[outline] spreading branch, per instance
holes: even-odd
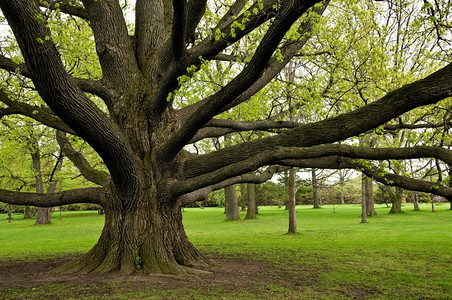
[[[58,130],[56,135],[57,141],[65,156],[68,157],[79,170],[83,177],[92,182],[105,187],[109,184],[110,180],[109,174],[103,171],[98,170],[94,169],[82,154],[73,148],[65,133]]]
[[[14,205],[27,205],[43,207],[51,207],[79,203],[90,203],[102,205],[106,201],[107,197],[105,190],[102,188],[84,188],[82,189],[78,189],[61,192],[60,193],[46,194],[33,193],[17,192],[0,189],[0,202],[2,202]]]
[[[278,147],[308,147],[321,144],[332,143],[358,135],[362,132],[368,131],[388,122],[392,119],[417,107],[434,103],[452,96],[452,63],[425,78],[404,86],[386,95],[379,100],[354,111],[314,123],[302,125],[285,131],[277,135],[241,144],[214,152],[192,160],[186,163],[185,170],[187,176],[193,177],[219,169],[230,164],[237,163],[241,161]]]
[[[165,161],[171,161],[175,156],[192,138],[199,129],[213,117],[220,112],[234,99],[249,88],[262,74],[266,65],[282,39],[292,25],[310,6],[314,5],[318,1],[305,1],[308,3],[300,3],[296,0],[295,3],[291,3],[281,9],[281,13],[277,15],[264,37],[263,37],[250,62],[239,75],[232,80],[221,90],[207,99],[205,103],[196,110],[185,122],[181,128],[176,132],[162,149],[162,156]]]

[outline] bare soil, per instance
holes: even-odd
[[[102,299],[135,298],[148,297],[152,299],[169,298],[187,299],[208,298],[217,298],[227,299],[242,295],[254,295],[258,298],[273,298],[276,292],[280,298],[285,295],[290,298],[290,291],[296,291],[303,287],[317,285],[316,271],[297,266],[296,269],[267,262],[255,261],[244,258],[229,258],[209,257],[214,262],[211,266],[204,268],[203,274],[174,276],[162,275],[144,275],[139,273],[128,276],[118,274],[98,275],[56,275],[49,271],[75,258],[61,258],[34,262],[6,261],[0,262],[0,299],[18,299],[28,295],[34,299]]]

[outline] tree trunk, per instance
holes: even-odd
[[[240,210],[242,211],[246,211],[247,209],[247,204],[249,200],[248,201],[247,190],[247,185],[243,183],[241,184],[240,185],[240,199],[239,203],[240,205]]]
[[[361,219],[361,223],[367,223],[367,210],[366,191],[366,183],[365,176],[366,175],[362,174],[362,193],[361,202],[362,208]]]
[[[97,243],[91,250],[78,260],[72,262],[57,269],[56,273],[105,273],[113,271],[119,271],[124,274],[129,274],[139,270],[145,273],[157,273],[180,274],[198,272],[202,271],[186,268],[206,265],[207,261],[189,241],[185,233],[182,222],[181,201],[174,202],[170,201],[159,201],[155,191],[143,191],[127,201],[114,194],[104,203],[105,215],[105,222],[103,230]],[[126,204],[129,203],[136,203],[132,206]]]
[[[7,217],[8,223],[11,223],[12,217],[12,206],[10,203],[8,206]]]
[[[344,170],[339,170],[339,195],[342,206],[343,205],[345,204],[344,187],[345,181]]]
[[[432,212],[435,212],[435,206],[434,202],[435,196],[434,194],[431,194],[431,200]]]
[[[24,218],[27,219],[32,218],[33,214],[34,216],[33,208],[30,206],[25,206],[24,211]]]
[[[316,170],[314,169],[313,168],[311,172],[312,176],[312,180],[313,194],[314,205],[313,208],[320,208],[320,200],[318,194],[318,181],[316,175]]]
[[[36,193],[44,193],[44,186],[42,177],[41,164],[41,160],[38,142],[37,142],[32,146],[36,149],[31,153],[33,165],[35,171],[35,175]],[[37,213],[35,225],[47,224],[51,222],[51,208],[47,207],[37,207]]]
[[[248,205],[247,213],[245,219],[255,219],[256,217],[256,201],[255,184],[251,183],[248,183],[247,186],[247,190],[248,202],[247,207]]]
[[[364,174],[362,176],[364,192],[363,193],[364,198],[365,196],[366,206],[366,212],[367,216],[377,216],[377,212],[375,210],[374,200],[373,193],[373,183],[371,179],[369,178]]]
[[[294,168],[289,169],[289,197],[288,201],[289,211],[289,223],[288,234],[296,234],[297,232],[296,217],[296,185],[295,178],[296,173]]]
[[[403,194],[403,189],[399,187],[395,187],[395,194],[393,198],[392,196],[392,206],[390,212],[391,213],[395,214],[397,213],[401,213],[402,211],[402,207],[401,209]]]
[[[419,199],[418,192],[414,192],[413,195],[414,211],[420,211],[419,203]]]
[[[236,185],[232,185],[225,188],[224,187],[225,195],[225,201],[226,215],[225,219],[228,220],[240,220],[240,215],[238,206],[238,202],[236,189]]]

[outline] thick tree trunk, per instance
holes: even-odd
[[[313,196],[314,204],[313,208],[320,208],[320,200],[318,194],[318,182],[315,169],[312,169],[311,174],[312,172],[312,178]]]
[[[288,234],[296,234],[297,232],[296,217],[296,189],[295,176],[296,174],[295,169],[291,168],[289,171],[289,197],[288,201],[289,213],[289,223]]]
[[[251,183],[248,183],[247,186],[247,190],[248,202],[247,207],[248,205],[247,213],[245,219],[255,219],[256,217],[256,201],[255,184]]]
[[[225,188],[224,187],[225,195],[225,203],[226,215],[225,219],[228,220],[240,220],[240,215],[238,206],[238,202],[236,190],[236,185],[232,185]]]
[[[115,195],[104,204],[105,214],[105,224],[97,244],[81,258],[57,269],[57,273],[105,273],[113,271],[119,271],[124,274],[129,274],[139,270],[145,273],[162,273],[175,274],[199,272],[201,271],[186,267],[206,265],[207,261],[189,241],[185,233],[182,222],[181,203],[169,201],[157,201],[156,192],[150,192],[136,196],[138,199],[129,199],[125,202]],[[134,206],[124,204],[134,202]]]
[[[402,207],[401,209],[403,194],[403,189],[399,187],[395,187],[395,194],[393,198],[392,196],[392,206],[390,212],[391,213],[395,214],[397,213],[401,213],[402,211]]]

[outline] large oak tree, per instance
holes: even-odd
[[[34,0],[0,0],[0,7],[16,39],[23,57],[23,64],[1,55],[0,68],[30,79],[46,106],[35,106],[24,100],[13,99],[7,85],[3,85],[0,98],[5,105],[0,109],[0,115],[21,114],[59,130],[57,139],[66,156],[77,166],[82,174],[101,187],[70,190],[48,195],[0,190],[0,201],[16,204],[55,206],[79,202],[97,203],[104,207],[106,216],[104,228],[97,244],[81,258],[61,268],[65,272],[101,273],[117,270],[127,274],[135,271],[138,267],[147,272],[181,273],[191,270],[186,266],[198,266],[208,262],[189,241],[183,229],[181,207],[184,203],[201,199],[210,191],[242,182],[258,182],[268,179],[279,167],[272,167],[262,174],[250,173],[263,166],[274,165],[322,168],[360,168],[373,178],[413,189],[413,181],[379,172],[370,165],[363,165],[351,158],[376,159],[399,159],[425,157],[435,157],[452,165],[451,153],[443,148],[429,147],[378,149],[355,147],[335,143],[373,129],[417,107],[435,103],[452,95],[452,64],[426,77],[388,93],[380,99],[359,109],[314,123],[305,124],[270,120],[239,122],[216,118],[222,113],[242,104],[266,85],[299,51],[307,41],[312,25],[309,19],[302,17],[310,8],[321,14],[328,3],[314,0],[266,1],[236,1],[226,9],[208,34],[199,32],[212,18],[206,13],[210,4],[207,0],[136,0],[134,27],[130,31],[119,0],[51,1],[47,3]],[[193,76],[193,67],[199,67],[210,61],[228,59],[231,45],[239,47],[242,40],[261,29],[261,38],[252,56],[232,79],[219,89],[205,96],[205,91],[191,90],[204,97],[183,107],[174,102],[182,78]],[[55,11],[85,21],[91,29],[102,74],[100,79],[75,75],[61,55],[61,49],[48,25],[48,11]],[[272,135],[205,154],[190,154],[184,147],[197,141],[230,133],[250,130],[275,130]],[[82,138],[99,154],[108,169],[108,173],[94,168],[73,148],[66,133]],[[436,193],[452,197],[451,188],[437,187]],[[284,38],[290,29],[298,32],[295,39]],[[433,190],[423,181],[421,189]]]

